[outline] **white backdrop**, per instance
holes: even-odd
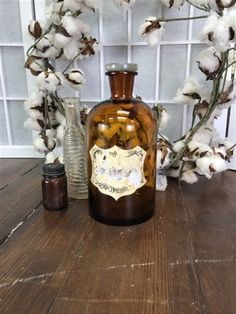
[[[139,74],[136,79],[134,93],[140,95],[150,106],[157,102],[165,106],[172,117],[167,128],[164,133],[172,139],[180,137],[189,125],[191,116],[191,108],[174,104],[172,100],[178,87],[189,73],[204,81],[204,75],[197,69],[196,58],[203,46],[198,39],[198,32],[204,20],[168,23],[165,34],[162,41],[158,47],[150,48],[138,37],[137,30],[144,19],[149,16],[191,16],[200,14],[185,4],[180,10],[168,10],[162,6],[158,0],[136,0],[136,4],[124,19],[121,9],[115,6],[112,0],[103,0],[101,9],[99,13],[83,14],[82,18],[92,24],[91,34],[102,43],[99,54],[87,60],[80,61],[78,66],[84,71],[87,81],[86,85],[80,94],[81,101],[87,105],[92,106],[104,99],[109,97],[109,89],[107,80],[104,74],[104,64],[111,62],[134,62],[139,64]],[[43,19],[45,10],[45,0],[0,0],[0,6],[0,127],[0,156],[5,157],[11,156],[16,157],[31,157],[38,156],[31,145],[33,136],[30,131],[23,128],[23,123],[26,117],[22,104],[28,93],[34,90],[34,79],[30,74],[26,74],[23,68],[24,60],[24,52],[31,43],[30,37],[27,33],[27,25],[31,18]],[[236,117],[235,111],[231,112],[230,130],[229,134],[232,140],[236,140],[236,133],[235,129]],[[225,136],[227,111],[218,121],[216,125],[221,135]],[[73,95],[71,90],[62,91],[62,96]],[[65,62],[61,61],[57,64],[58,69],[62,68]]]

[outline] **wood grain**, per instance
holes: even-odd
[[[0,159],[0,190],[4,188],[12,182],[14,182],[19,178],[29,172],[40,164],[41,161],[37,159]]]
[[[29,164],[28,170],[24,168],[23,172],[19,170],[18,172],[13,174],[10,170],[10,175],[11,181],[5,179],[4,181],[9,183],[0,190],[0,219],[1,223],[0,228],[0,243],[4,242],[15,228],[20,224],[30,215],[36,210],[41,202],[41,165],[39,162],[32,167],[32,164]]]
[[[176,181],[170,180],[167,192],[157,192],[156,212],[154,217],[146,223],[130,227],[113,227],[94,222],[88,215],[87,201],[71,201],[68,210],[59,212],[49,212],[44,210],[41,205],[30,215],[21,224],[0,247],[0,313],[31,313],[134,314],[173,314],[191,313],[236,314],[236,192],[236,172],[229,171],[218,175],[209,181],[202,178],[197,184],[179,186]],[[34,203],[40,199],[39,188],[41,177],[39,169],[36,167],[10,184],[9,189],[0,195],[4,202],[7,213],[15,211],[27,213],[35,207]],[[20,218],[15,214],[10,216],[11,225],[15,225]],[[4,214],[0,209],[0,220],[6,222]],[[23,178],[27,176],[31,184],[27,185],[28,180]],[[27,195],[26,190],[31,191]]]

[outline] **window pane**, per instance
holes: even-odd
[[[167,40],[171,41],[172,40],[176,41],[181,40],[186,40],[188,36],[188,28],[189,22],[187,21],[176,21],[174,22],[170,22],[165,24],[165,32],[163,38],[163,40]],[[177,9],[168,9],[168,8],[164,6],[163,12],[163,16],[167,18],[176,17],[184,17],[189,16],[189,5],[184,4],[179,10]]]
[[[186,67],[186,46],[184,45],[179,46],[175,45],[169,46],[162,46],[161,49],[160,73],[160,99],[169,100],[173,99],[177,90],[182,84],[185,77]]]
[[[138,64],[138,74],[135,79],[134,90],[134,95],[136,95],[140,96],[144,99],[150,100],[154,100],[155,92],[155,83],[156,55],[156,48],[151,48],[147,46],[142,46],[138,47],[134,46],[133,48],[132,46],[132,62]]]
[[[0,97],[2,97],[2,90],[1,79],[0,82]]]
[[[161,133],[167,136],[171,141],[179,139],[181,137],[182,127],[183,105],[169,104],[161,104],[168,110],[166,111],[170,114],[171,118],[168,123],[166,128],[161,131]]]
[[[200,32],[203,27],[203,26],[205,23],[206,19],[195,19],[197,20],[193,20],[192,38],[193,39],[195,40],[199,40],[199,36]],[[204,12],[197,9],[194,9],[194,16],[202,15],[201,12],[203,12],[204,14]]]
[[[19,0],[1,0],[0,3],[0,30],[1,28],[0,35],[0,41],[1,43],[10,42],[22,42],[21,26],[20,17],[19,4]]]
[[[9,101],[8,104],[9,117],[11,129],[12,137],[12,141],[14,145],[28,145],[32,144],[32,132],[24,127],[24,122],[28,117],[26,113],[23,108],[23,102],[21,101]]]
[[[0,101],[0,145],[6,145],[8,144],[7,133],[6,127],[5,114],[4,108],[3,101]]]
[[[116,6],[114,2],[115,1],[107,0],[103,0],[102,3],[103,28],[103,41],[108,42],[113,42],[115,43],[120,42],[122,43],[127,41],[127,21],[125,18],[122,13],[123,12],[121,8]]]
[[[96,99],[100,98],[100,71],[99,58],[99,54],[95,54],[97,55],[92,56],[88,59],[84,59],[84,60],[78,62],[78,67],[83,71],[85,75],[86,83],[81,89],[80,95],[82,99]]]
[[[27,97],[27,90],[26,75],[24,67],[24,58],[23,49],[19,47],[3,47],[2,50],[2,59],[4,76],[4,80],[6,88],[6,93],[8,97]]]
[[[89,12],[87,13],[83,13],[80,15],[80,19],[85,22],[85,23],[89,25],[90,31],[90,35],[98,40],[99,35],[98,28],[98,12],[92,13],[94,12]]]

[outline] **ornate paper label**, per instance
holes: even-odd
[[[123,196],[132,194],[139,188],[143,186],[146,182],[143,169],[146,152],[139,146],[129,150],[125,150],[115,146],[109,149],[105,149],[99,148],[96,144],[90,149],[90,154],[92,162],[92,171],[91,182],[98,188],[101,193],[112,196],[116,200]]]

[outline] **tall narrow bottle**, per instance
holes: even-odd
[[[86,134],[84,126],[81,124],[79,107],[80,103],[78,98],[66,98],[64,101],[65,105],[66,121],[66,127],[65,131],[63,148],[64,152],[64,161],[66,170],[68,186],[68,196],[72,198],[83,199],[89,198],[88,197],[87,166],[86,141]]]
[[[89,201],[90,215],[95,219],[104,223],[118,225],[129,225],[143,222],[153,216],[155,205],[156,148],[156,143],[157,129],[156,120],[150,108],[146,104],[139,100],[132,97],[134,78],[137,73],[137,64],[108,64],[106,68],[110,83],[111,91],[111,98],[95,106],[90,112],[88,120],[88,157]]]

